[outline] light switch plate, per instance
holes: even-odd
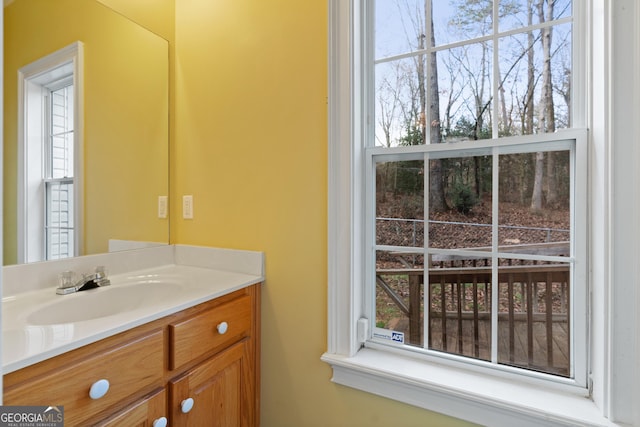
[[[167,218],[168,206],[168,196],[158,196],[158,218],[162,219],[166,219]]]
[[[193,219],[193,196],[191,195],[184,195],[183,198],[183,219]]]

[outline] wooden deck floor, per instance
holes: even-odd
[[[526,321],[514,321],[513,344],[511,344],[509,326],[508,321],[499,320],[498,325],[498,359],[499,363],[565,376],[569,376],[569,336],[567,323],[562,321],[552,322],[552,343],[550,355],[548,349],[546,322],[533,322],[532,334],[530,338]],[[430,349],[468,356],[486,360],[490,360],[491,354],[491,325],[490,320],[479,320],[478,324],[477,339],[472,320],[462,320],[460,326],[456,318],[451,318],[447,320],[446,336],[443,332],[441,319],[432,319],[430,323]],[[401,318],[389,324],[390,329],[405,332],[405,339],[408,340],[408,318]],[[422,346],[423,342],[410,344]],[[446,349],[444,344],[446,340]]]

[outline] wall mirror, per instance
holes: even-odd
[[[82,148],[75,162],[80,164],[81,203],[74,209],[80,209],[80,227],[75,231],[79,237],[76,255],[86,255],[107,252],[116,248],[113,242],[124,241],[169,244],[169,221],[159,213],[159,198],[169,193],[168,158],[169,150],[169,48],[166,40],[95,0],[4,0],[4,153],[3,198],[4,266],[32,260],[24,255],[25,242],[40,234],[51,243],[57,238],[49,235],[47,215],[60,220],[52,211],[59,211],[61,196],[44,177],[42,190],[35,196],[24,196],[24,166],[30,159],[23,146],[26,125],[19,126],[19,110],[25,111],[24,103],[19,102],[19,70],[67,46],[81,41],[83,93],[78,111],[82,113],[82,125],[70,132],[81,135]],[[47,197],[42,221],[25,225],[21,212],[30,210],[30,197],[42,203],[42,194],[52,191],[54,203]],[[59,136],[48,121],[42,119],[42,127],[51,131],[49,136],[36,135],[43,140]],[[58,149],[43,141],[43,146],[52,152]],[[41,160],[43,173],[48,168],[46,160]],[[57,243],[64,240],[58,234]]]

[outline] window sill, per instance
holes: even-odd
[[[374,349],[362,349],[353,357],[325,353],[321,359],[333,367],[333,382],[475,423],[494,426],[612,426],[616,425],[604,417],[593,401],[583,396],[553,389],[525,384],[480,373],[464,371],[434,363],[427,363],[408,357]]]

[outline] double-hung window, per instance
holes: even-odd
[[[588,115],[586,2],[545,0],[355,0],[331,3],[330,79],[329,262],[329,350],[322,358],[332,365],[337,382],[480,423],[586,423],[603,417],[590,400],[590,287],[588,275]],[[464,411],[472,405],[473,415]]]
[[[82,109],[80,103],[82,96],[82,44],[77,42],[19,69],[19,111],[18,214],[18,262],[28,262],[57,259],[75,256],[80,253],[82,206],[81,200],[82,192],[81,172],[82,166]]]
[[[586,221],[586,132],[572,130],[572,126],[585,120],[574,117],[573,102],[582,102],[582,93],[574,86],[572,1],[387,1],[365,2],[362,82],[363,102],[364,242],[365,317],[372,332],[365,345],[392,345],[401,349],[534,376],[540,373],[586,388]]]

